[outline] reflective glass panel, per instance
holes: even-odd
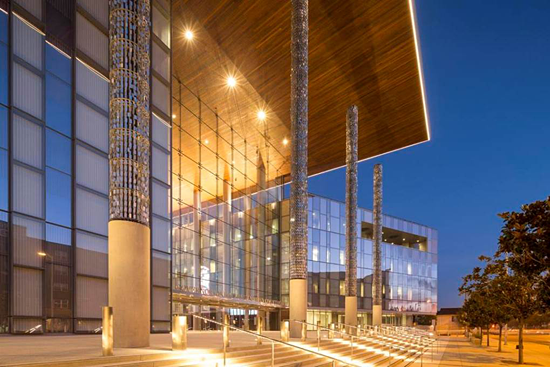
[[[71,140],[51,130],[46,129],[46,165],[50,167],[55,168],[68,174],[71,174]]]
[[[53,75],[48,73],[46,76],[46,125],[68,136],[71,136],[71,88],[72,87]]]
[[[2,148],[7,149],[8,141],[8,110],[5,108],[0,106],[0,148]]]
[[[67,175],[50,168],[47,168],[46,173],[46,221],[70,227],[71,225],[71,178]]]
[[[0,12],[0,42],[8,43],[8,15],[3,12]]]
[[[8,47],[4,44],[0,43],[0,103],[6,105],[8,104]],[[3,31],[0,32],[3,33]]]
[[[0,209],[4,210],[8,210],[8,155],[6,150],[0,149]]]
[[[46,44],[46,67],[47,71],[51,72],[64,81],[70,84],[71,82],[71,60],[62,54],[49,44]]]

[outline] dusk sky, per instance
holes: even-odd
[[[417,11],[432,137],[430,142],[359,164],[359,206],[372,208],[372,170],[374,163],[382,163],[384,171],[384,213],[400,217],[436,228],[439,232],[439,307],[456,307],[462,305],[457,290],[463,276],[477,264],[477,257],[482,254],[492,255],[496,249],[502,222],[496,213],[519,209],[521,204],[543,199],[550,193],[550,0],[460,0],[417,0]],[[345,198],[345,169],[340,169],[310,179],[310,192],[341,200]],[[359,110],[360,124],[367,124]]]

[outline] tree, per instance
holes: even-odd
[[[506,258],[508,267],[516,273],[534,279],[534,285],[545,308],[550,310],[550,196],[546,200],[533,202],[522,206],[520,212],[506,212],[499,214],[504,223],[499,240],[499,246],[496,256]]]
[[[480,293],[476,292],[471,292],[467,297],[461,309],[458,314],[459,322],[465,325],[469,328],[479,328],[481,333],[480,340],[480,345],[482,345],[483,337],[483,328],[490,324],[485,307],[484,301]]]
[[[486,267],[485,271],[488,275],[493,277],[493,282],[494,289],[502,303],[500,305],[509,315],[518,321],[518,363],[523,365],[524,359],[523,331],[527,319],[544,309],[543,301],[537,288],[537,279],[528,277],[523,274],[513,271],[508,268],[506,259],[493,259]]]

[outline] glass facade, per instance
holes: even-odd
[[[390,314],[434,314],[437,310],[437,231],[425,226],[389,216],[383,214],[383,237],[382,254],[383,284],[383,312]],[[342,323],[345,304],[345,203],[311,195],[309,199],[308,232],[308,309],[317,310],[308,312],[309,321],[315,323],[320,319],[324,325],[338,321],[333,318],[340,317]],[[358,209],[357,217],[358,233],[357,282],[358,312],[367,324],[372,320],[368,314],[372,307],[372,210]],[[288,304],[289,280],[289,218],[288,199],[282,202],[281,261],[281,298],[284,304]]]
[[[109,134],[109,75],[108,0],[39,0],[0,2],[0,186],[0,333],[100,333],[101,307],[108,304]],[[203,311],[217,317],[221,306],[227,308],[237,326],[262,311],[270,310],[269,327],[274,328],[287,314],[289,286],[289,255],[288,158],[288,128],[274,115],[255,118],[260,98],[243,85],[238,99],[234,90],[221,89],[219,94],[212,92],[212,70],[206,68],[197,79],[172,74],[170,1],[152,0],[151,93],[151,186],[151,331],[169,332],[172,313],[181,313],[189,305],[203,305]],[[383,274],[385,315],[435,313],[437,306],[437,232],[431,228],[384,215]],[[345,224],[344,203],[313,196],[309,198],[308,279],[309,321],[327,324],[344,314]],[[372,212],[361,208],[358,212],[358,313],[367,323],[372,305]],[[190,49],[198,57],[204,51],[222,55],[210,42],[207,47]],[[254,117],[241,118],[252,110]]]
[[[101,307],[107,305],[108,201],[109,172],[108,163],[109,72],[108,67],[108,0],[87,1],[39,0],[27,1],[0,2],[0,333],[99,332],[101,324]],[[170,146],[170,123],[152,128],[152,205],[155,209],[151,217],[152,269],[152,331],[168,331],[170,326],[170,255],[171,221],[169,168]],[[154,115],[165,121],[170,121],[169,90],[170,41],[153,36],[155,55],[151,69],[160,71],[159,64],[167,68],[162,75],[152,73],[157,81],[152,89]],[[153,28],[154,35],[170,33],[170,7],[165,1],[152,1],[157,20]]]

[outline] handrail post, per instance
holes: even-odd
[[[302,323],[301,336],[301,341],[304,342],[307,340],[307,325],[306,323]]]
[[[289,320],[284,320],[281,326],[281,333],[280,331],[281,336],[281,340],[284,342],[288,342],[289,340]]]
[[[334,336],[335,324],[333,323],[330,324],[330,329],[328,334],[328,338],[330,339],[334,339]]]
[[[275,346],[274,341],[272,341],[271,350],[271,367],[274,367],[275,365]]]
[[[353,341],[354,337],[352,334],[350,340],[351,353],[350,360],[353,361]]]
[[[172,350],[185,350],[187,347],[187,316],[182,315],[178,315],[173,317],[172,324]]]
[[[320,325],[321,323],[319,319],[317,322],[317,339],[318,347],[318,351],[320,351],[320,347],[321,333],[321,329]]]
[[[260,335],[257,339],[257,345],[262,345],[262,338],[260,337],[262,334],[264,326],[264,320],[263,316],[258,315],[257,318],[257,323],[258,321],[257,327],[257,331],[258,335]]]

